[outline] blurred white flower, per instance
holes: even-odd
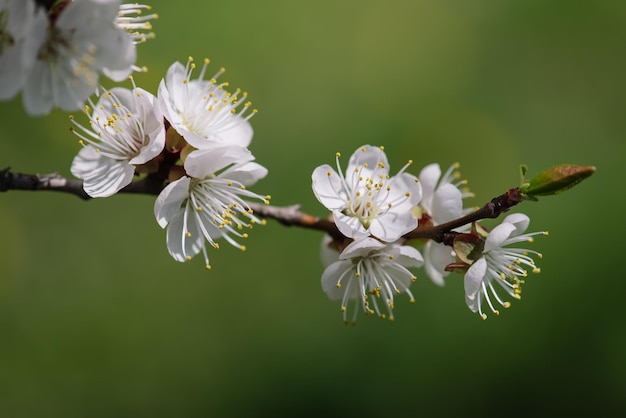
[[[396,176],[389,177],[387,157],[381,148],[365,145],[356,150],[351,157],[344,175],[339,164],[339,153],[336,159],[337,171],[327,164],[317,167],[312,174],[312,187],[316,197],[325,207],[333,212],[334,221],[339,229],[346,237],[358,239],[372,235],[386,242],[392,242],[416,228],[418,221],[411,211],[419,202],[423,191],[416,177],[405,172],[410,162],[402,168]]]
[[[422,198],[419,205],[419,210],[422,221],[426,220],[436,226],[459,218],[473,209],[463,210],[463,198],[473,195],[468,192],[462,192],[459,187],[465,185],[466,181],[459,181],[457,170],[460,165],[454,164],[442,175],[439,164],[433,163],[423,168],[418,176],[422,189]],[[450,273],[445,271],[445,267],[454,261],[454,252],[449,246],[429,240],[424,247],[425,270],[427,274],[434,283],[440,286],[444,285],[444,277]]]
[[[363,238],[350,243],[337,258],[337,252],[328,248],[328,239],[323,243],[322,259],[331,264],[324,271],[321,279],[322,287],[331,300],[341,300],[341,309],[343,313],[344,322],[348,323],[347,314],[349,301],[353,300],[355,304],[352,322],[355,322],[357,314],[360,308],[367,314],[375,314],[382,318],[393,320],[394,296],[404,292],[409,296],[411,303],[415,300],[409,289],[410,284],[416,279],[415,275],[407,269],[411,267],[420,267],[423,263],[423,259],[418,250],[410,246],[405,246],[395,243],[384,243],[372,238]],[[379,300],[384,304],[384,308],[380,308],[378,304]],[[334,257],[337,261],[330,263],[333,258],[331,253],[335,253]]]
[[[197,79],[191,80],[195,65],[191,56],[185,67],[180,63],[176,62],[170,66],[165,77],[159,85],[158,96],[165,117],[174,129],[192,146],[197,149],[205,149],[211,147],[223,145],[235,145],[246,148],[252,140],[253,130],[248,120],[254,115],[256,111],[248,112],[251,103],[246,101],[247,93],[236,90],[233,94],[225,90],[229,83],[218,83],[217,78],[225,71],[222,69],[212,76],[209,80],[205,80],[205,74],[209,60],[205,60]]]
[[[0,100],[12,99],[23,86],[27,74],[36,58],[38,50],[45,37],[48,20],[45,10],[36,6],[36,2],[29,0],[0,0]]]
[[[465,297],[468,307],[474,312],[478,312],[482,318],[487,319],[482,309],[482,301],[486,301],[491,311],[496,315],[500,313],[493,305],[491,298],[507,309],[511,304],[501,299],[493,285],[495,281],[513,298],[520,299],[521,285],[527,274],[526,268],[530,268],[532,272],[536,273],[540,271],[529,254],[533,254],[540,258],[541,254],[535,251],[519,248],[505,248],[506,246],[520,242],[533,242],[533,236],[542,234],[547,236],[547,232],[537,232],[524,234],[530,221],[527,215],[521,214],[513,214],[506,217],[501,224],[497,226],[490,232],[485,241],[482,256],[470,266],[464,277]]]
[[[132,38],[128,32],[117,27],[114,23],[117,18],[120,4],[120,0],[76,0],[67,4],[53,22],[47,28],[46,37],[37,54],[37,58],[28,74],[23,87],[23,97],[25,108],[30,115],[41,115],[49,113],[54,106],[63,110],[74,111],[82,108],[87,98],[95,92],[98,86],[99,72],[103,72],[115,81],[121,81],[132,73],[136,57],[136,53]]]
[[[205,239],[213,247],[218,248],[217,240],[223,238],[232,245],[245,251],[245,246],[238,243],[234,237],[247,238],[247,234],[242,230],[252,228],[253,223],[263,223],[253,213],[244,199],[257,199],[269,204],[269,196],[261,196],[246,189],[267,174],[267,169],[252,161],[254,157],[246,148],[235,146],[222,146],[213,148],[207,153],[195,150],[186,158],[185,169],[192,177],[185,176],[167,185],[157,198],[154,209],[155,216],[160,226],[167,229],[167,245],[169,252],[175,260],[182,262],[190,259],[201,251],[204,255],[206,267],[210,269],[209,259],[205,246]]]
[[[131,182],[135,173],[136,166],[145,164],[160,154],[165,145],[165,132],[162,113],[155,106],[156,98],[145,90],[136,87],[132,90],[121,88],[114,88],[109,91],[104,90],[97,104],[93,105],[93,113],[89,115],[91,129],[85,128],[71,118],[77,129],[72,129],[75,134],[81,138],[81,142],[84,146],[73,160],[71,171],[74,176],[83,179],[83,186],[86,193],[93,197],[105,197],[114,194]]]

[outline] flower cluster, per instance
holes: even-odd
[[[513,243],[531,240],[532,236],[540,233],[523,234],[529,222],[527,215],[517,214],[511,215],[490,232],[476,223],[467,222],[449,230],[447,241],[428,239],[423,246],[423,254],[409,241],[415,231],[435,230],[437,226],[460,219],[472,212],[473,208],[463,208],[463,199],[473,195],[464,188],[466,182],[458,179],[458,164],[454,164],[443,174],[438,164],[431,164],[423,168],[417,178],[406,172],[411,160],[395,176],[389,176],[388,161],[383,149],[366,145],[356,150],[350,159],[346,171],[342,171],[339,161],[340,153],[336,154],[336,169],[326,164],[317,167],[312,173],[312,186],[315,196],[332,214],[332,218],[343,239],[326,237],[322,246],[322,259],[326,267],[322,277],[322,287],[331,300],[340,300],[344,321],[354,323],[359,310],[393,320],[394,294],[408,293],[411,303],[415,300],[408,287],[417,277],[408,269],[422,267],[434,283],[441,286],[449,272],[463,273],[465,278],[466,302],[470,309],[485,318],[482,307],[485,302],[494,313],[498,313],[493,304],[492,299],[506,307],[510,304],[502,300],[491,283],[496,280],[511,297],[519,298],[522,279],[527,273],[525,266],[535,272],[539,271],[529,253],[540,257],[539,253],[518,248],[504,248]],[[349,321],[347,315],[349,301],[355,301],[356,308]],[[387,308],[380,309],[379,302]]]
[[[0,99],[11,99],[21,91],[25,108],[28,114],[35,116],[48,114],[55,107],[69,111],[80,110],[88,98],[97,91],[100,72],[114,81],[122,81],[140,67],[135,66],[136,56],[135,44],[152,37],[150,20],[156,18],[155,14],[143,14],[143,10],[150,10],[149,6],[134,4],[121,4],[121,0],[65,0],[56,3],[50,11],[38,6],[34,0],[1,0],[0,8]]]
[[[255,162],[254,157],[248,148],[253,132],[248,119],[256,112],[247,112],[250,102],[242,104],[238,99],[240,92],[230,93],[225,89],[227,83],[218,84],[217,78],[224,70],[207,80],[203,79],[209,63],[206,59],[197,79],[191,78],[196,66],[190,57],[186,67],[177,62],[170,67],[161,83],[156,97],[133,84],[133,89],[117,88],[101,89],[98,101],[85,109],[89,119],[89,129],[72,118],[73,132],[78,136],[83,147],[74,159],[71,170],[75,176],[82,179],[85,192],[92,197],[111,196],[143,176],[145,181],[157,181],[157,187],[166,184],[155,201],[154,214],[160,226],[167,229],[167,247],[172,257],[178,261],[187,261],[202,251],[206,268],[211,269],[205,242],[218,249],[220,238],[245,251],[245,246],[238,242],[248,236],[246,231],[256,223],[264,223],[251,210],[247,201],[253,199],[269,204],[269,196],[262,196],[247,189],[267,174],[267,169]]]

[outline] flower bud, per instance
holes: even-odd
[[[570,164],[562,164],[546,169],[528,181],[523,183],[519,188],[520,192],[528,198],[532,199],[536,196],[546,196],[560,193],[572,187],[581,181],[590,176],[595,172],[595,166],[581,166]]]

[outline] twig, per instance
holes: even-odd
[[[505,193],[493,199],[481,208],[470,214],[447,223],[435,226],[421,225],[403,237],[407,239],[428,239],[441,243],[450,244],[455,235],[453,230],[467,224],[486,218],[495,218],[521,202],[522,198],[518,188],[512,188]],[[0,171],[0,192],[13,190],[39,191],[44,190],[62,192],[73,194],[85,200],[92,198],[83,191],[82,180],[68,179],[58,173],[44,174],[31,174],[13,173],[8,167]],[[293,205],[284,207],[265,205],[249,202],[249,207],[261,217],[273,219],[286,226],[293,226],[322,231],[327,233],[340,241],[344,239],[331,218],[327,219],[320,218],[300,211],[300,205]],[[132,183],[121,190],[120,193],[158,195],[163,188],[164,178],[160,175],[149,175],[143,179]]]

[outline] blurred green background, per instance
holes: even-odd
[[[338,304],[327,299],[320,286],[319,233],[269,223],[252,231],[244,254],[226,245],[210,253],[213,270],[207,273],[200,258],[181,265],[168,256],[163,232],[153,218],[154,197],[121,195],[87,202],[59,193],[12,192],[0,195],[0,417],[97,417],[382,416],[525,416],[626,413],[626,286],[618,254],[622,232],[626,114],[626,1],[397,1],[154,1],[156,38],[139,47],[139,64],[149,66],[149,73],[136,75],[137,84],[153,92],[172,61],[210,57],[214,68],[227,67],[223,79],[247,91],[259,113],[251,120],[256,133],[250,149],[271,172],[253,190],[272,195],[274,205],[302,204],[305,212],[326,215],[310,190],[310,173],[318,164],[331,163],[337,150],[347,156],[361,144],[384,145],[394,172],[411,157],[414,174],[431,161],[446,167],[457,160],[476,197],[467,204],[479,205],[518,183],[518,165],[527,163],[531,174],[558,162],[598,166],[597,174],[567,193],[518,206],[532,218],[530,230],[549,230],[550,237],[536,239],[534,247],[543,253],[542,274],[528,278],[523,299],[498,316],[483,321],[465,307],[461,275],[450,276],[444,288],[435,287],[421,271],[413,288],[416,304],[400,298],[394,323],[360,315],[356,327],[343,325]],[[36,120],[25,116],[20,98],[0,104],[3,146],[0,164],[22,172],[69,172],[70,163],[79,147],[63,111]]]

